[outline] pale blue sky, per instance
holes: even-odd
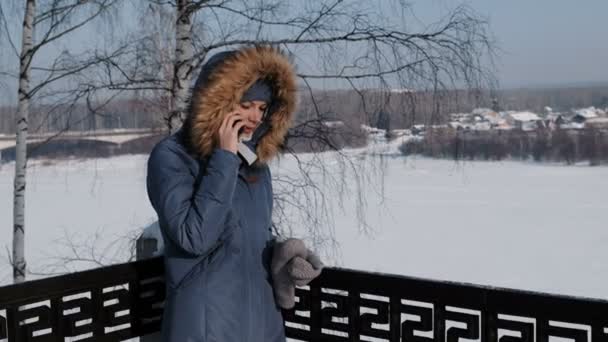
[[[421,23],[431,23],[447,13],[450,9],[464,1],[480,14],[488,19],[495,39],[500,50],[496,61],[497,75],[501,87],[506,88],[532,86],[552,86],[595,83],[608,83],[608,0],[409,0],[413,11]],[[81,32],[62,43],[67,48],[74,51],[90,42],[90,32]],[[0,53],[4,67],[17,61],[10,53],[3,40]],[[0,85],[0,103],[13,102],[15,94],[6,91],[12,88]],[[380,7],[396,1],[377,0]],[[5,79],[4,85],[15,82]],[[117,31],[126,28],[117,26]],[[372,1],[368,5],[375,6]],[[99,40],[97,44],[105,44]]]
[[[488,18],[496,39],[502,50],[497,64],[501,86],[506,87],[513,87],[531,85],[552,85],[593,82],[608,82],[608,0],[467,0],[468,4],[479,13]],[[432,17],[449,7],[462,2],[454,0],[413,0],[414,8],[421,16]]]

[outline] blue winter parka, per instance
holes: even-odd
[[[272,240],[271,223],[273,196],[270,171],[266,163],[276,154],[289,126],[295,106],[295,78],[293,69],[286,56],[275,48],[264,46],[242,48],[219,59],[212,59],[203,67],[193,92],[188,116],[182,128],[156,145],[151,154],[148,163],[147,186],[149,198],[158,216],[165,247],[164,251],[166,294],[161,333],[163,341],[180,342],[272,342],[285,341],[284,324],[281,312],[275,302],[269,268],[272,254]],[[273,87],[273,100],[265,134],[254,141],[254,147],[259,159],[254,165],[247,165],[237,154],[218,148],[216,133],[225,115],[248,87],[260,78],[268,80]]]

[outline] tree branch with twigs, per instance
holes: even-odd
[[[487,22],[466,5],[458,6],[434,23],[413,25],[409,28],[403,24],[415,20],[415,16],[407,16],[409,5],[403,1],[390,2],[404,15],[396,16],[379,6],[360,1],[335,0],[331,1],[322,0],[303,3],[276,1],[211,0],[199,1],[181,0],[177,1],[151,1],[155,6],[175,10],[175,32],[191,32],[183,39],[176,42],[187,44],[176,50],[172,83],[190,84],[194,72],[199,69],[209,55],[217,51],[252,44],[270,44],[279,46],[289,52],[298,68],[298,75],[302,83],[301,94],[308,99],[309,111],[304,119],[301,109],[295,126],[288,135],[288,141],[308,141],[317,151],[333,151],[342,165],[337,172],[326,166],[318,154],[310,161],[303,161],[294,149],[286,146],[285,153],[297,161],[298,171],[292,176],[283,175],[275,177],[277,206],[275,212],[278,221],[287,222],[294,211],[309,228],[309,235],[318,236],[324,231],[330,231],[334,211],[327,208],[328,198],[335,195],[341,198],[346,192],[345,170],[350,169],[353,187],[348,195],[355,195],[360,228],[370,231],[365,216],[366,199],[362,191],[372,179],[369,175],[373,174],[382,179],[382,166],[364,166],[351,154],[343,153],[334,136],[336,132],[322,125],[328,105],[319,105],[317,87],[324,82],[345,86],[358,94],[361,107],[353,108],[351,116],[363,111],[363,123],[372,122],[371,117],[390,102],[391,89],[412,89],[404,103],[412,108],[412,116],[417,116],[416,91],[431,92],[435,102],[439,102],[452,89],[480,89],[494,86],[492,63],[494,48]],[[184,117],[187,107],[182,86],[178,92],[174,86],[170,96],[177,99],[168,113],[167,122],[172,122],[171,130],[175,129],[175,117]],[[411,120],[414,122],[422,117],[429,123],[439,121],[440,107],[436,104],[431,111]],[[323,175],[320,180],[307,177],[311,172]],[[318,182],[332,183],[326,189]],[[281,228],[288,230],[288,225]]]

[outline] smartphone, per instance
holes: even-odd
[[[255,152],[250,149],[247,145],[243,143],[241,137],[243,133],[245,127],[241,127],[239,130],[238,135],[238,142],[237,151],[240,156],[249,164],[247,165],[251,165],[257,160],[257,156]],[[236,120],[235,124],[239,122],[241,120]]]
[[[254,151],[251,150],[247,145],[242,142],[239,142],[237,146],[237,151],[240,156],[249,164],[247,165],[251,165],[257,160],[257,156]]]

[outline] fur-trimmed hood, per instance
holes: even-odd
[[[276,48],[266,45],[261,46],[245,47],[235,51],[221,53],[211,58],[203,67],[192,93],[190,108],[184,126],[187,141],[194,153],[202,157],[209,156],[218,145],[218,131],[224,118],[240,101],[245,91],[259,79],[266,79],[272,88],[273,100],[269,108],[270,114],[268,119],[269,129],[259,140],[256,150],[259,162],[266,163],[276,155],[291,124],[296,105],[296,96],[297,92],[295,71],[291,63],[285,54]]]

